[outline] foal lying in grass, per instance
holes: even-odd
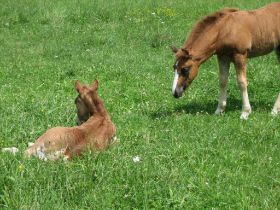
[[[25,151],[25,155],[29,157],[33,155],[45,160],[49,159],[54,160],[63,157],[66,159],[70,159],[74,156],[79,155],[86,150],[100,151],[108,147],[112,139],[116,132],[116,128],[111,119],[102,101],[97,94],[98,82],[96,79],[91,86],[83,85],[82,86],[78,80],[75,85],[76,89],[79,94],[75,101],[78,112],[78,118],[77,120],[78,126],[69,128],[67,127],[58,127],[52,128],[47,131],[40,137],[36,141],[36,142]]]

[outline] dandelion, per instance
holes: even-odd
[[[18,167],[18,171],[21,172],[25,171],[24,170],[24,165],[20,164]]]
[[[133,156],[133,162],[135,163],[140,162],[140,157],[139,156],[135,156],[134,158]]]

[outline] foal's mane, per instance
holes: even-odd
[[[99,97],[97,93],[93,94],[95,95],[91,95],[92,101],[94,105],[96,110],[95,109],[95,113],[97,113],[103,116],[103,117],[107,117],[109,116],[108,112],[105,107],[104,103],[100,97]],[[89,109],[92,110],[92,108],[90,105]]]
[[[199,36],[203,34],[208,28],[208,27],[212,26],[220,20],[227,14],[235,12],[240,10],[233,8],[225,8],[223,9],[218,11],[205,17],[201,20],[197,22],[195,26],[193,28],[185,44],[185,47],[183,48],[188,48],[195,40],[199,38]]]

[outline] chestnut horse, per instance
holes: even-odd
[[[226,104],[226,91],[229,73],[230,63],[233,62],[237,73],[237,81],[240,89],[242,100],[242,108],[241,119],[247,119],[251,111],[251,107],[248,96],[247,89],[246,64],[248,58],[265,55],[275,50],[280,62],[280,3],[272,3],[264,7],[250,11],[244,11],[236,9],[224,9],[205,17],[194,26],[188,38],[180,50],[172,46],[172,51],[175,53],[176,61],[174,66],[175,74],[172,90],[173,95],[177,98],[181,97],[183,92],[192,82],[197,75],[200,65],[216,53],[219,66],[219,73],[220,93],[218,105],[215,113],[220,114],[225,110]],[[280,92],[271,113],[275,115],[280,111]]]
[[[84,151],[88,149],[96,151],[107,148],[116,132],[115,126],[111,120],[109,115],[102,101],[97,94],[98,82],[96,79],[92,86],[82,85],[77,81],[75,85],[76,89],[79,94],[75,101],[78,112],[78,117],[77,121],[79,126],[69,128],[65,127],[56,127],[50,129],[40,137],[36,141],[33,145],[28,148],[25,153],[28,157],[33,155],[45,160],[49,159],[54,160],[62,156],[66,159],[71,159],[74,155],[79,155]]]

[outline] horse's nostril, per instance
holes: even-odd
[[[175,98],[179,98],[180,96],[177,92],[176,90],[173,95]]]

